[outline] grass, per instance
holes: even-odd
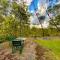
[[[55,55],[56,56],[60,57],[60,39],[54,39],[50,40],[35,40],[35,42],[39,44],[39,45],[47,48],[52,50],[52,51]]]

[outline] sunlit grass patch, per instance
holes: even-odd
[[[60,57],[60,39],[54,39],[50,40],[35,40],[36,43],[43,47],[50,49],[55,55]]]

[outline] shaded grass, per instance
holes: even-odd
[[[57,56],[60,57],[60,39],[53,39],[51,40],[35,40],[35,42],[39,44],[39,45],[49,49]]]

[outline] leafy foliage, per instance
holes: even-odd
[[[59,30],[60,32],[60,15],[57,15],[55,18],[50,20],[50,27],[55,28]],[[56,27],[57,27],[58,28],[56,28]]]

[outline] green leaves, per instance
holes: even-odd
[[[24,6],[20,5],[16,4],[18,3],[13,3],[12,8],[13,6],[13,10],[12,13],[13,11],[13,15],[14,13],[16,18],[17,16],[21,23],[22,21],[23,25],[25,22],[25,25],[28,21],[29,17],[27,11],[26,11]]]
[[[7,7],[8,9],[9,4],[7,0],[0,0],[0,7],[1,5],[0,10],[0,14],[5,14]]]
[[[60,23],[60,15],[57,15],[55,18],[50,20],[50,24],[51,26],[55,26],[56,28],[56,25],[59,29]]]

